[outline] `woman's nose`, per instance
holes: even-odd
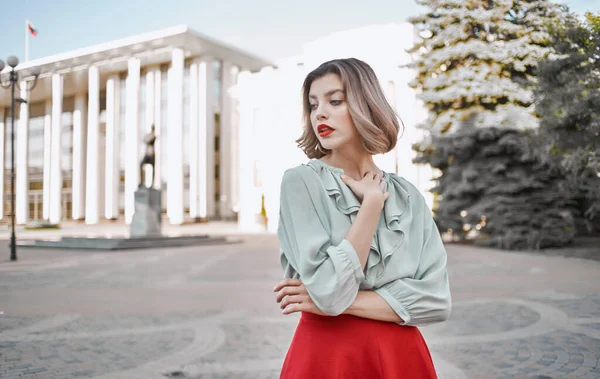
[[[326,119],[327,117],[326,113],[323,106],[321,105],[320,104],[317,108],[317,109],[315,112],[316,119],[319,120]]]

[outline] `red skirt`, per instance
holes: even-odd
[[[361,318],[349,315],[343,315],[332,317],[303,312],[284,362],[280,379],[347,379],[351,378],[362,379],[428,379],[437,378],[432,360],[427,345],[418,328]]]

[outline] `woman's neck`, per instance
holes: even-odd
[[[373,173],[377,173],[381,171],[375,164],[373,160],[373,156],[367,153],[361,154],[351,154],[353,155],[337,153],[335,151],[321,158],[323,161],[331,166],[343,169],[344,174],[356,180],[362,179],[367,172],[372,171]]]

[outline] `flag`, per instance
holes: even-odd
[[[34,36],[37,36],[37,30],[33,24],[29,22],[27,24],[28,31]]]

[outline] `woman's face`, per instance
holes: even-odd
[[[313,130],[322,145],[325,149],[334,150],[349,143],[355,143],[360,141],[360,136],[357,131],[351,118],[348,108],[340,78],[337,74],[330,73],[313,81],[309,91],[309,101],[311,110],[310,117]]]

